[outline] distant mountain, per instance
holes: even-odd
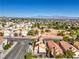
[[[30,18],[43,18],[54,19],[79,19],[79,17],[73,17],[61,16],[35,16]]]
[[[73,17],[61,16],[38,16],[26,17],[7,17],[3,16],[3,17],[0,17],[0,21],[2,18],[4,19],[8,19],[9,20],[13,18],[38,18],[51,19],[65,19],[63,20],[68,19],[72,19],[70,20],[75,19],[79,19],[79,17]]]

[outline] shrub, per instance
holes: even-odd
[[[11,46],[10,44],[6,44],[3,48],[4,50],[8,50]]]

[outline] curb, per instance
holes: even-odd
[[[10,53],[11,50],[16,46],[17,42],[14,42],[14,43],[11,48],[10,47],[4,55],[3,53],[3,58],[5,58],[8,53]]]

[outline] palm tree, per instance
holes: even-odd
[[[35,39],[32,39],[32,42],[33,50],[34,52],[35,43]]]
[[[47,52],[47,56],[50,57],[51,51],[51,49],[50,48],[46,48]]]
[[[46,49],[47,51],[46,55],[50,58],[51,52],[51,50],[48,46],[46,42],[46,47],[47,45]]]
[[[53,47],[54,51],[54,57],[55,59],[56,55],[55,47]]]

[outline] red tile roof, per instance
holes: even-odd
[[[54,54],[54,49],[55,47],[55,51],[59,54],[63,54],[63,52],[61,48],[59,47],[60,46],[55,43],[56,42],[51,41],[48,41],[48,46]]]
[[[79,42],[77,41],[74,42],[75,47],[79,49]]]
[[[72,48],[73,53],[74,52],[78,50],[73,46],[67,42],[63,41],[61,41],[59,42],[61,46],[63,49],[63,50],[67,51],[68,49]]]

